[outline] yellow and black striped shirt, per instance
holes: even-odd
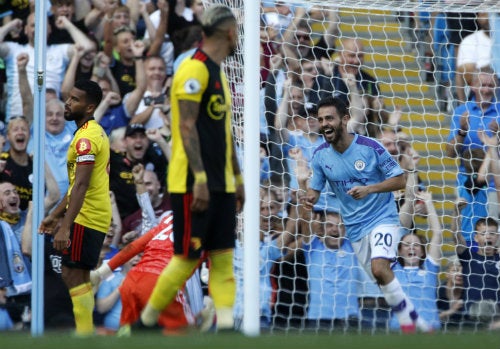
[[[200,103],[200,108],[196,126],[199,136],[202,160],[207,176],[209,190],[213,191],[231,193],[235,192],[234,172],[232,164],[233,148],[233,141],[231,123],[231,98],[230,91],[226,77],[222,69],[201,50],[197,50],[192,57],[185,59],[181,64],[174,76],[171,89],[171,119],[172,141],[172,153],[168,171],[168,192],[173,193],[185,193],[191,191],[194,180],[192,172],[190,168],[180,132],[180,119],[179,100],[186,100]]]

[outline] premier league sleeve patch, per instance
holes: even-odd
[[[200,81],[194,78],[189,78],[184,84],[184,89],[187,94],[195,94],[199,93],[201,88],[201,84]]]

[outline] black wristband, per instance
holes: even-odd
[[[462,137],[466,137],[467,133],[467,131],[465,130],[459,129],[457,132],[458,135]]]
[[[132,59],[137,60],[141,60],[144,58],[141,56],[137,56],[139,57],[135,57]]]

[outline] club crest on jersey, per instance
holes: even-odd
[[[191,94],[195,94],[199,92],[201,88],[201,84],[198,80],[194,78],[190,78],[185,82],[184,87],[186,93]]]
[[[22,257],[18,254],[14,252],[12,259],[13,271],[17,273],[21,273],[24,272],[25,268],[25,266]]]
[[[76,148],[77,154],[82,155],[88,154],[91,150],[91,144],[89,140],[85,138],[81,138],[83,139],[79,139],[76,145]]]
[[[227,107],[225,103],[224,97],[221,95],[212,95],[209,100],[207,107],[207,111],[208,115],[211,119],[217,120],[221,120],[225,117],[227,112],[228,112]]]
[[[366,164],[363,160],[356,160],[354,164],[354,166],[357,171],[361,171],[365,168]]]

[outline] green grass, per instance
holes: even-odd
[[[222,349],[312,349],[320,348],[339,349],[434,349],[500,349],[500,332],[485,332],[472,333],[422,334],[413,335],[385,334],[335,334],[331,335],[305,334],[267,334],[256,337],[249,337],[239,333],[208,334],[202,335],[195,333],[188,335],[166,337],[156,333],[138,334],[128,338],[104,337],[97,337],[82,339],[75,338],[67,333],[50,332],[38,337],[33,337],[28,333],[0,333],[0,348],[5,349],[25,348],[30,349],[125,349],[136,348],[140,349],[153,348],[183,349],[207,348]]]

